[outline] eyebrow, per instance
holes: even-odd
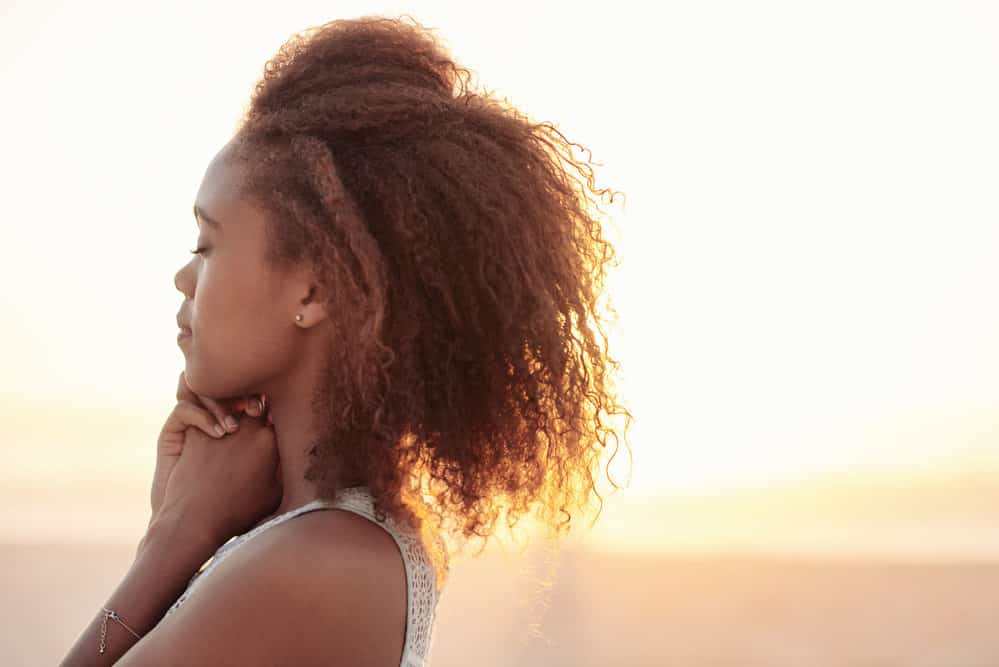
[[[196,204],[193,206],[193,212],[196,220],[202,220],[220,231],[222,226],[217,220],[207,215],[203,209]]]

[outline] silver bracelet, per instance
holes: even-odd
[[[104,654],[106,646],[105,641],[107,629],[107,619],[111,618],[120,624],[137,638],[141,639],[140,635],[136,633],[133,629],[126,625],[117,612],[103,607],[104,615],[101,627],[99,653]]]

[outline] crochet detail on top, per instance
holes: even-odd
[[[305,512],[321,508],[345,509],[361,515],[383,527],[395,540],[403,558],[407,582],[408,608],[402,667],[426,667],[432,645],[436,608],[444,587],[438,581],[446,581],[449,566],[443,544],[439,539],[434,546],[436,553],[444,555],[443,564],[444,576],[439,580],[431,557],[424,545],[419,531],[387,515],[384,521],[376,519],[373,499],[366,485],[339,489],[336,500],[318,499],[273,518],[243,534],[234,537],[220,547],[211,558],[191,579],[186,589],[166,612],[165,617],[183,605],[197,587],[198,583],[239,546],[271,527]]]

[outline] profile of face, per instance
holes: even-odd
[[[178,312],[178,323],[189,328],[189,334],[177,340],[185,357],[185,378],[195,393],[215,398],[246,395],[258,392],[263,383],[281,375],[294,365],[301,352],[301,331],[295,317],[303,312],[312,324],[321,316],[308,298],[310,291],[309,275],[304,272],[277,272],[265,262],[267,216],[263,210],[238,193],[244,169],[239,162],[231,159],[228,144],[212,160],[205,173],[195,201],[195,222],[197,229],[197,254],[175,274],[175,287],[186,297]]]

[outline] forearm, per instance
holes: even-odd
[[[142,637],[154,628],[169,607],[183,591],[196,571],[214,552],[215,546],[212,540],[189,534],[184,528],[183,520],[164,517],[151,521],[146,534],[140,543],[133,563],[123,580],[105,603],[97,606],[97,613],[60,664],[64,667],[91,667],[111,665],[129,650],[139,640],[114,619],[107,618],[104,653],[99,653],[101,627],[106,616],[100,606],[116,611],[125,623]]]

